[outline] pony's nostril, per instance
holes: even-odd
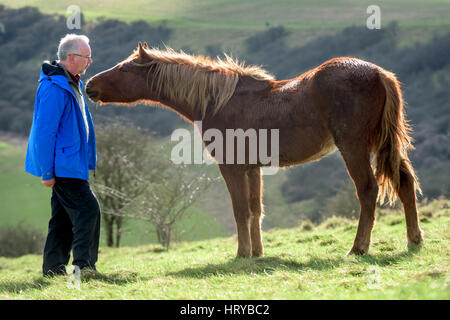
[[[93,91],[86,90],[87,95],[91,98],[93,98],[97,96],[98,95],[98,91],[92,90]]]

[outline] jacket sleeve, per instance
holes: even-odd
[[[50,83],[44,87],[39,96],[38,106],[37,106],[35,122],[36,146],[36,153],[41,172],[42,180],[51,180],[54,176],[54,162],[55,154],[56,136],[65,106],[65,98],[66,100],[64,89],[60,88],[56,85]]]

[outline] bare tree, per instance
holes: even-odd
[[[187,211],[212,183],[216,181],[219,177],[213,179],[209,177],[204,173],[200,174],[188,170],[185,165],[175,165],[168,163],[167,167],[159,172],[152,182],[144,181],[140,180],[146,186],[145,190],[133,203],[136,209],[140,214],[140,218],[149,221],[155,225],[159,243],[168,250],[172,239],[175,223],[185,216]]]
[[[212,183],[220,177],[213,179],[205,174],[184,165],[175,165],[168,158],[170,153],[153,137],[138,129],[115,122],[99,128],[97,136],[99,157],[97,174],[93,185],[102,206],[103,218],[106,230],[107,245],[119,247],[122,225],[125,218],[144,220],[155,225],[159,243],[168,250],[171,242],[175,223],[183,217],[187,211]],[[114,237],[114,226],[116,231]]]
[[[98,155],[98,164],[94,180],[93,187],[100,202],[102,207],[102,214],[104,225],[106,229],[106,238],[107,246],[114,247],[119,247],[120,243],[122,227],[125,215],[122,212],[124,208],[128,204],[126,199],[134,198],[144,191],[143,186],[135,179],[143,170],[147,170],[146,165],[152,154],[150,151],[152,137],[138,128],[127,126],[116,121],[108,124],[99,126],[96,131]],[[125,199],[119,195],[127,195]]]

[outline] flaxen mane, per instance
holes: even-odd
[[[225,59],[218,58],[214,60],[208,57],[190,55],[182,51],[178,52],[170,48],[163,50],[153,48],[145,50],[151,60],[149,63],[143,64],[132,62],[132,64],[144,67],[149,66],[153,66],[153,78],[151,84],[155,86],[158,96],[162,95],[167,97],[171,100],[181,103],[188,103],[193,109],[200,108],[202,114],[202,118],[204,118],[208,104],[214,106],[213,114],[217,113],[229,100],[233,94],[240,76],[249,76],[259,80],[274,80],[273,76],[263,69],[257,66],[246,66],[242,63],[225,54]],[[139,53],[135,52],[127,59],[129,61],[136,57]]]

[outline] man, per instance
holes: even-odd
[[[51,207],[51,216],[43,258],[43,273],[50,276],[66,274],[65,267],[69,261],[71,248],[73,251],[73,265],[82,269],[87,268],[95,270],[95,264],[97,260],[100,229],[100,208],[97,200],[89,186],[89,170],[94,170],[96,166],[96,146],[94,129],[90,113],[82,92],[82,83],[80,79],[92,62],[89,40],[86,36],[70,34],[60,40],[57,54],[59,61],[43,62],[36,96],[32,127],[28,143],[25,171],[42,178],[41,185],[52,188]]]

